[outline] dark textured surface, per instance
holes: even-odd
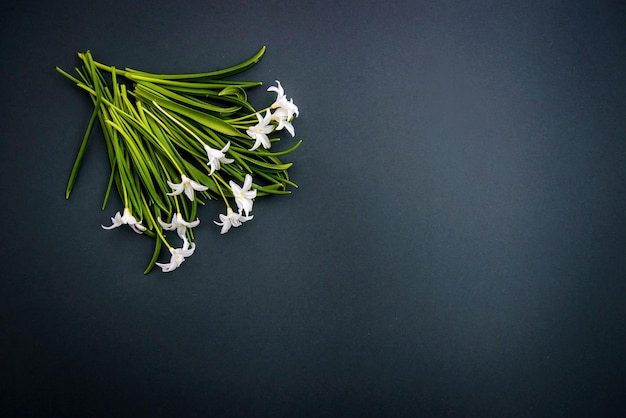
[[[3,186],[0,300],[1,408],[3,416],[443,416],[458,417],[617,416],[625,411],[626,297],[626,10],[622,2],[524,1],[348,2],[17,2],[0,5],[1,170]],[[306,142],[293,156],[293,178],[301,187],[290,196],[258,200],[253,221],[223,237],[211,222],[222,207],[205,208],[197,235],[198,252],[173,274],[140,274],[151,253],[151,242],[125,230],[104,231],[100,228],[119,207],[115,199],[103,213],[99,210],[108,175],[103,143],[95,136],[71,200],[64,201],[65,182],[91,109],[86,96],[54,71],[56,64],[69,70],[79,63],[74,53],[88,49],[103,62],[158,72],[202,71],[237,63],[263,45],[269,47],[265,59],[244,77],[270,84],[278,77],[301,109],[295,133]]]

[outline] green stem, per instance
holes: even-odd
[[[218,182],[218,181],[214,180],[217,178],[218,179],[225,184],[224,180],[216,173],[213,173],[212,178],[224,201],[228,209],[231,208],[227,199],[221,187]]]
[[[151,210],[150,212],[148,204],[145,199],[145,198],[142,193],[141,197],[144,204],[147,210],[147,213],[150,218],[151,222],[155,225],[155,230],[158,236],[166,246],[169,249],[173,248],[172,247],[167,241],[160,228],[158,227],[156,222],[153,216]]]

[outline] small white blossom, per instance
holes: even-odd
[[[204,145],[209,160],[208,164],[211,168],[209,175],[213,174],[214,171],[220,169],[220,163],[229,164],[235,160],[224,157],[230,146],[230,141],[220,150],[214,149],[207,145]]]
[[[180,213],[175,213],[172,217],[171,223],[167,223],[163,222],[160,218],[156,218],[164,230],[176,230],[178,235],[181,239],[186,240],[186,232],[187,228],[191,228],[196,227],[200,221],[197,217],[195,221],[190,222],[186,222]]]
[[[261,145],[266,149],[270,149],[271,144],[267,134],[271,133],[274,129],[274,126],[270,124],[271,118],[270,110],[268,109],[264,117],[259,113],[255,114],[258,120],[258,124],[253,126],[245,132],[252,138],[256,141],[250,150],[252,151],[256,149]]]
[[[170,272],[174,270],[180,266],[184,262],[186,258],[191,256],[195,250],[195,243],[191,243],[191,247],[186,239],[185,240],[182,248],[170,248],[171,258],[169,263],[156,263],[157,266],[161,267],[163,272]]]
[[[299,116],[299,111],[297,106],[293,103],[293,99],[288,100],[285,94],[284,95],[284,90],[280,82],[276,80],[278,86],[272,86],[267,89],[267,91],[272,91],[276,92],[277,96],[276,101],[269,107],[272,109],[283,109],[284,112],[288,121],[292,120],[294,116],[297,117]],[[281,127],[276,129],[282,129]]]
[[[221,222],[214,221],[215,225],[222,226],[221,232],[219,233],[224,234],[229,231],[231,227],[239,227],[242,223],[252,219],[254,216],[243,216],[240,208],[237,214],[228,206],[226,215],[220,214],[219,217]]]
[[[184,175],[181,175],[181,182],[177,183],[167,182],[169,186],[173,189],[173,192],[167,194],[171,196],[180,194],[184,192],[190,201],[194,201],[194,191],[203,191],[209,188],[196,182],[190,179]]]
[[[282,107],[277,109],[272,115],[271,119],[277,122],[278,124],[275,129],[278,130],[286,129],[290,133],[292,137],[295,136],[295,131],[290,119],[289,111]]]
[[[108,227],[101,225],[103,229],[109,230],[120,226],[124,224],[129,225],[137,234],[142,234],[146,229],[142,224],[135,219],[128,208],[125,208],[122,216],[119,211],[111,219],[112,225]]]
[[[253,200],[256,196],[256,190],[250,190],[252,183],[252,177],[248,174],[246,174],[243,186],[241,187],[239,186],[231,180],[229,183],[231,187],[234,198],[239,210],[243,210],[247,217],[252,209],[253,205]]]

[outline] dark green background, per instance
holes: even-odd
[[[621,1],[482,1],[379,2],[185,1],[9,1],[0,6],[0,121],[2,197],[0,308],[0,405],[3,416],[187,416],[278,417],[321,416],[530,417],[616,416],[625,412],[626,290],[626,8]],[[75,53],[89,49],[102,62],[157,72],[207,71],[237,63],[264,45],[269,49],[263,61],[242,78],[270,83],[279,78],[302,112],[294,127],[303,146],[286,160],[294,162],[292,177],[301,187],[290,196],[257,200],[253,221],[223,236],[212,222],[223,209],[217,202],[202,210],[196,252],[176,273],[141,275],[153,243],[126,230],[104,231],[100,228],[122,205],[116,197],[104,212],[99,211],[108,176],[105,149],[99,134],[93,138],[71,200],[64,200],[65,183],[92,108],[87,96],[53,70],[57,65],[68,70],[79,64]],[[255,98],[259,106],[272,97],[260,90]]]

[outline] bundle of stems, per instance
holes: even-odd
[[[269,106],[258,111],[248,102],[247,91],[262,84],[261,82],[234,81],[229,78],[258,63],[266,51],[264,46],[249,59],[234,66],[211,72],[188,74],[156,74],[127,68],[120,69],[97,62],[89,51],[77,55],[83,63],[74,76],[57,67],[57,71],[88,93],[94,108],[67,183],[66,198],[71,194],[93,129],[98,121],[105,141],[111,169],[102,207],[103,211],[114,186],[124,205],[123,214],[117,213],[108,229],[127,224],[136,232],[153,237],[155,241],[154,253],[144,272],[148,273],[156,264],[167,272],[175,269],[194,252],[195,246],[192,228],[198,225],[197,210],[206,200],[222,199],[226,206],[226,215],[219,215],[222,233],[251,219],[252,202],[262,196],[290,193],[289,186],[297,187],[287,174],[292,163],[283,163],[280,158],[296,150],[302,141],[280,151],[270,151],[271,145],[281,139],[277,136],[270,138],[269,134],[287,129],[294,136],[292,120],[299,115],[297,106],[286,98],[280,82],[267,90],[276,92],[276,100]],[[169,242],[166,230],[175,230],[182,243],[180,249]],[[170,251],[170,263],[157,263],[163,244]],[[237,211],[231,208],[232,200],[237,204]]]

